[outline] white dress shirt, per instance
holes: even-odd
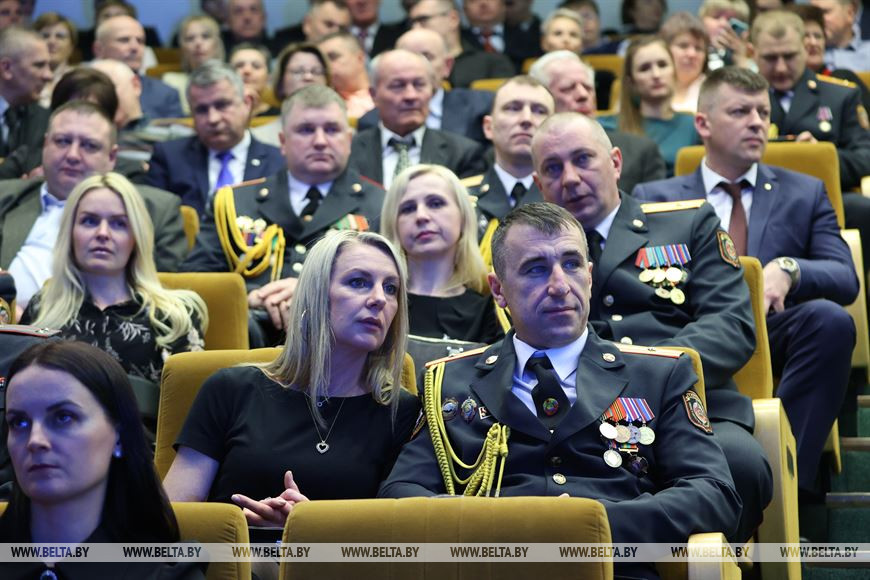
[[[332,181],[316,184],[311,184],[305,183],[297,179],[288,171],[288,180],[290,203],[294,212],[299,216],[310,201],[306,197],[309,190],[313,185],[317,187],[322,197],[321,204],[325,199],[332,185]]]
[[[719,186],[720,182],[731,182],[708,167],[705,157],[701,164],[701,172],[707,199],[714,209],[720,220],[722,229],[728,232],[733,202],[732,196]],[[744,209],[748,227],[754,191],[756,185],[758,168],[757,163],[752,165],[747,172],[733,182],[738,183],[743,179],[749,183],[749,187],[743,187],[741,194],[741,199]]]
[[[514,205],[510,197],[510,194],[515,186],[518,182],[523,184],[527,192],[534,184],[534,178],[532,173],[523,178],[519,179],[507,172],[496,163],[493,166],[493,167],[497,176],[502,184],[507,198],[512,207]]]

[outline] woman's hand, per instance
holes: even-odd
[[[269,527],[283,527],[289,514],[292,510],[294,505],[303,501],[310,501],[300,491],[293,478],[292,472],[288,470],[285,474],[284,479],[285,490],[277,497],[271,497],[258,501],[241,494],[234,494],[231,499],[241,507],[249,525]]]

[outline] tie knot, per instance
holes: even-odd
[[[216,158],[223,164],[225,164],[234,159],[234,155],[231,151],[227,150],[227,151],[220,152],[216,154]]]
[[[535,352],[531,358],[527,362],[527,367],[534,372],[537,369],[543,369],[552,370],[553,368],[551,361],[545,353],[541,352]]]
[[[724,181],[719,183],[719,187],[723,189],[728,195],[734,199],[738,199],[741,197],[743,188],[747,185],[746,179],[739,182],[733,183]]]
[[[318,188],[313,186],[307,191],[305,198],[311,202],[318,202],[323,198]]]
[[[510,197],[516,206],[526,193],[527,189],[523,183],[518,180],[510,192]]]
[[[389,145],[394,149],[398,151],[404,150],[406,151],[414,146],[415,142],[413,136],[410,136],[406,138],[402,138],[392,137],[389,141]]]

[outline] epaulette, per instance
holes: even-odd
[[[618,343],[614,343],[618,350],[623,353],[656,356],[671,358],[679,358],[683,353],[682,351],[668,348],[650,347]]]
[[[484,174],[479,174],[477,175],[471,176],[461,179],[460,182],[465,188],[476,187],[478,186],[483,182]]]
[[[229,187],[233,189],[248,186],[256,185],[262,183],[266,181],[266,177],[262,177],[253,179],[230,185]]]
[[[383,190],[385,189],[383,184],[377,181],[366,176],[360,174],[359,179],[379,189]],[[355,193],[356,192],[360,191],[355,189]]]
[[[480,354],[488,349],[488,346],[484,346],[475,349],[451,355],[431,361],[426,362],[424,366],[427,368],[434,366],[443,362],[448,362],[457,360]]]
[[[0,325],[0,334],[10,334],[35,337],[52,337],[60,334],[60,330],[45,328],[41,328],[29,325],[11,324],[7,324],[3,325]]]
[[[849,88],[858,88],[857,84],[848,80],[835,77],[828,76],[822,75],[816,75],[816,80],[817,80],[837,85]]]
[[[686,200],[665,202],[647,203],[641,204],[641,208],[644,214],[668,212],[691,209],[696,209],[702,206],[706,201],[706,199],[695,199],[693,200]]]

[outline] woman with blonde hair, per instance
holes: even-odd
[[[700,140],[694,127],[693,114],[676,112],[672,105],[675,90],[676,78],[674,60],[664,39],[658,36],[635,37],[629,44],[625,57],[619,114],[600,117],[599,121],[605,129],[646,136],[655,141],[665,161],[668,177],[673,175],[677,151],[682,147],[699,144]]]
[[[172,501],[231,501],[243,507],[250,524],[281,526],[295,502],[319,499],[373,498],[411,432],[419,410],[419,399],[400,387],[408,328],[404,265],[389,241],[375,233],[346,230],[329,233],[310,250],[289,309],[288,336],[283,350],[272,363],[222,369],[210,377],[199,392],[176,443],[178,453],[163,483]]]
[[[409,317],[411,333],[420,336],[486,343],[494,342],[502,335],[486,281],[487,272],[477,244],[477,219],[469,194],[453,172],[441,166],[423,164],[407,168],[394,179],[385,197],[381,217],[381,233],[401,249],[408,266]]]
[[[209,16],[204,14],[194,14],[184,19],[180,25],[178,37],[181,55],[182,72],[167,72],[162,77],[162,81],[176,89],[179,94],[185,114],[190,114],[189,104],[186,96],[189,74],[208,60],[218,60],[223,62],[225,58],[225,49],[220,34],[220,28],[217,22]]]
[[[143,201],[132,183],[120,174],[110,172],[92,176],[82,181],[71,193],[65,204],[53,257],[52,276],[29,303],[22,320],[37,326],[60,329],[62,337],[90,343],[106,351],[122,365],[127,373],[154,382],[159,382],[164,360],[172,353],[203,349],[202,337],[208,320],[205,304],[199,296],[191,291],[166,289],[161,286],[153,259],[154,236],[152,223]]]

